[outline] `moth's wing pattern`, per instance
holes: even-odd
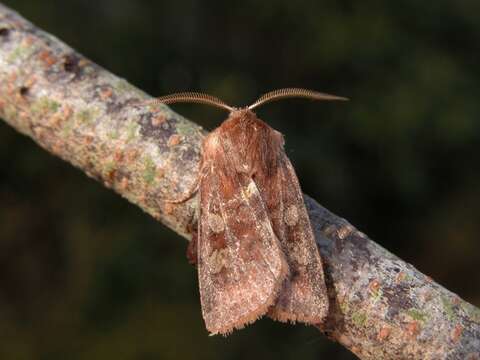
[[[271,183],[267,185],[275,189],[276,199],[267,200],[271,205],[269,211],[275,231],[282,245],[290,270],[290,277],[286,280],[283,288],[275,305],[270,309],[269,316],[275,320],[296,322],[296,321],[313,324],[322,322],[326,317],[328,310],[328,299],[321,258],[315,240],[299,183],[292,164],[282,150],[283,155],[280,160],[276,176],[270,178]]]
[[[235,171],[222,145],[222,138],[214,131],[206,139],[203,149],[203,156],[205,171],[200,183],[200,205],[198,243],[198,263],[199,283],[203,316],[208,330],[213,334],[227,334],[254,321],[266,313],[268,309],[276,300],[289,270],[280,243],[274,233],[264,204],[258,189],[253,181],[248,177]]]

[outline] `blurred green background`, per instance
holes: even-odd
[[[479,244],[480,220],[480,120],[480,2],[467,0],[426,2],[410,0],[396,2],[374,1],[202,1],[194,0],[158,1],[108,0],[5,0],[7,4],[40,27],[55,35],[104,67],[155,96],[193,89],[222,97],[231,105],[246,105],[263,92],[282,87],[299,86],[351,97],[351,102],[344,104],[290,100],[265,106],[256,113],[286,135],[286,149],[295,166],[304,191],[406,261],[473,304],[480,306]],[[184,260],[186,242],[127,202],[66,163],[50,155],[2,122],[0,126],[0,333],[0,359],[141,359],[354,359],[349,352],[325,339],[315,329],[263,320],[227,338],[208,337],[201,316],[195,270]],[[203,106],[179,105],[175,109],[210,130],[220,123],[226,114]]]

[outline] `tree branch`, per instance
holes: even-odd
[[[40,30],[0,3],[0,115],[12,126],[52,153],[71,163],[137,205],[149,214],[188,239],[197,204],[196,198],[178,205],[162,202],[162,198],[175,198],[188,191],[196,177],[200,153],[200,146],[205,133],[201,128],[162,105],[149,108],[134,106],[137,101],[149,98],[146,94],[88,60],[54,37]],[[363,359],[480,359],[480,311],[387,251],[351,226],[348,222],[334,215],[306,195],[306,202],[324,262],[331,305],[328,321],[321,326],[321,330]]]

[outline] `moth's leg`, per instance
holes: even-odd
[[[186,255],[188,261],[191,265],[196,266],[197,264],[197,259],[198,239],[198,232],[196,226],[192,229],[192,238],[187,246]]]

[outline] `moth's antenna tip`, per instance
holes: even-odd
[[[270,102],[276,100],[288,98],[305,98],[313,100],[334,101],[348,101],[348,98],[320,92],[310,90],[301,88],[285,88],[272,91],[265,94],[255,101],[249,108],[251,110],[265,103]]]
[[[313,100],[317,100],[336,101],[350,101],[350,98],[341,96],[334,95],[323,93],[315,93],[315,96],[313,97],[309,97]]]

